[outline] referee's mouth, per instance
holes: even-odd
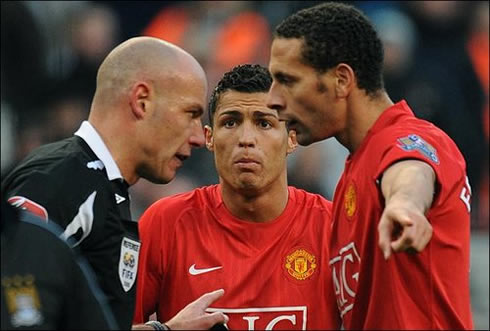
[[[188,158],[189,158],[190,155],[186,155],[177,153],[175,156],[181,161],[183,162]]]

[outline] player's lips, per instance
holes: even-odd
[[[243,163],[245,164],[250,163],[254,163],[259,164],[260,162],[252,158],[247,157],[243,157],[235,161],[235,163]]]
[[[259,161],[253,158],[247,157],[242,157],[238,159],[233,163],[239,168],[239,169],[247,171],[251,171],[255,170],[259,167],[260,163]]]

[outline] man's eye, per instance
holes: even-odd
[[[235,126],[236,122],[235,120],[231,119],[229,120],[227,120],[223,122],[223,126],[227,128],[230,128]]]
[[[193,119],[196,118],[200,118],[202,114],[202,111],[198,110],[192,110],[194,111],[189,111],[189,113]]]
[[[264,129],[267,129],[272,127],[271,123],[270,122],[265,120],[262,120],[259,122],[259,126]]]
[[[277,80],[280,84],[289,86],[293,83],[293,79],[290,78],[282,75],[276,77]]]

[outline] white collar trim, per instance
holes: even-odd
[[[117,165],[109,151],[107,147],[98,133],[92,125],[87,121],[83,121],[80,127],[74,134],[80,137],[85,141],[100,160],[104,164],[106,171],[108,179],[112,181],[113,180],[118,179],[123,180],[122,175]]]

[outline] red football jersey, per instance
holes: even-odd
[[[374,124],[356,152],[348,157],[343,174],[335,191],[331,244],[330,266],[332,271],[338,306],[346,329],[469,329],[473,328],[470,305],[469,272],[470,262],[470,189],[466,176],[466,167],[464,159],[453,141],[442,131],[430,123],[416,118],[406,103],[402,101],[387,109]],[[395,253],[386,262],[378,245],[377,226],[384,208],[384,201],[379,182],[383,173],[392,163],[404,159],[415,159],[423,161],[432,166],[437,177],[436,192],[432,206],[426,215],[433,227],[433,236],[425,250],[419,254]]]
[[[329,268],[328,240],[330,235],[331,203],[320,196],[289,187],[289,200],[283,213],[275,220],[264,223],[247,222],[236,218],[227,209],[222,201],[220,185],[213,185],[159,200],[145,212],[139,222],[141,247],[137,285],[137,299],[134,323],[140,323],[147,320],[155,310],[159,321],[167,321],[188,304],[203,294],[221,288],[225,290],[224,296],[212,304],[208,311],[222,311],[229,316],[228,328],[253,330],[262,329],[337,329],[340,324]]]

